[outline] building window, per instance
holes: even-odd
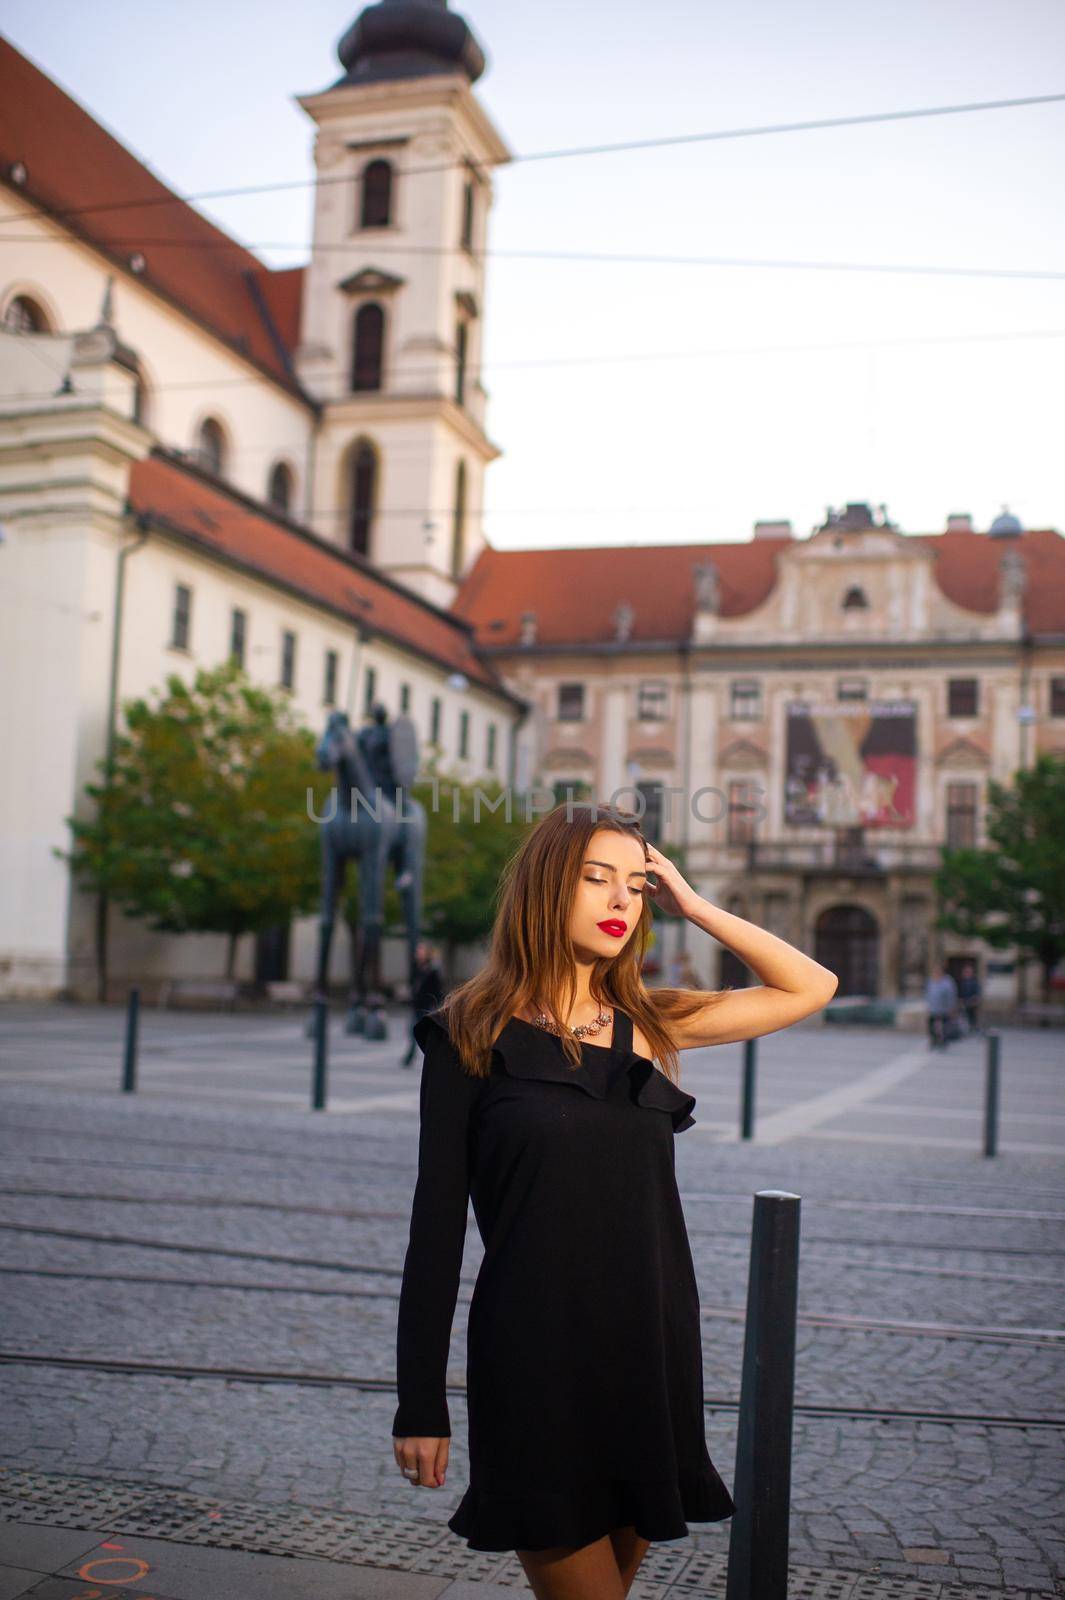
[[[569,799],[575,804],[590,798],[590,785],[586,780],[576,779],[558,779],[553,781],[551,786],[553,793],[555,805],[564,805]]]
[[[455,399],[460,406],[465,404],[468,352],[468,323],[464,320],[460,320],[457,325],[456,334],[456,378]]]
[[[283,461],[277,461],[271,469],[268,487],[268,501],[273,509],[286,516],[291,514],[294,488],[294,478],[291,468]]]
[[[296,638],[294,631],[283,629],[282,637],[281,676],[280,681],[282,687],[291,690],[295,688],[295,678]]]
[[[494,769],[496,765],[497,731],[495,723],[489,722],[486,732],[486,752],[485,765],[490,770]]]
[[[191,606],[191,590],[189,586],[179,583],[175,585],[172,624],[171,647],[187,651],[190,646]]]
[[[365,716],[369,717],[372,713],[376,689],[376,670],[371,666],[366,668],[366,674],[364,682],[364,698],[363,711]]]
[[[558,686],[557,721],[581,721],[584,717],[584,685],[580,683],[565,683]]]
[[[352,375],[352,391],[376,391],[382,388],[385,316],[383,307],[375,302],[368,302],[360,307],[354,318],[354,337]]]
[[[755,835],[754,827],[756,811],[750,794],[751,784],[750,780],[730,780],[728,788],[727,841],[730,845],[744,844],[754,839]]]
[[[231,611],[230,647],[230,656],[241,668],[245,666],[246,651],[247,613],[242,609],[234,607]]]
[[[198,432],[195,450],[200,463],[209,471],[218,476],[222,476],[226,468],[226,448],[224,431],[219,421],[210,415],[201,422]]]
[[[978,715],[978,681],[974,678],[956,678],[948,680],[948,716],[953,717],[971,717]]]
[[[853,585],[847,589],[842,601],[842,610],[859,610],[868,608],[869,602],[864,590],[859,585]]]
[[[336,702],[338,671],[338,651],[331,649],[325,651],[324,666],[323,704],[330,706],[335,706]]]
[[[456,580],[460,577],[463,569],[465,534],[467,487],[467,476],[465,460],[460,460],[456,468],[453,515],[451,561],[451,573]]]
[[[375,159],[367,164],[362,175],[360,226],[364,228],[388,226],[391,221],[393,171],[391,163],[384,159]]]
[[[641,681],[638,686],[637,707],[637,718],[642,721],[662,721],[666,719],[668,694],[666,683],[658,681]]]
[[[9,331],[20,333],[38,333],[50,331],[48,319],[39,303],[27,295],[16,295],[10,301],[5,309],[2,325]]]
[[[134,380],[132,403],[132,421],[138,426],[147,428],[148,418],[149,395],[147,383],[142,373],[138,370]]]
[[[976,847],[977,800],[977,784],[966,781],[948,782],[946,794],[946,845],[952,849]]]
[[[732,680],[730,687],[730,716],[732,720],[759,720],[762,715],[762,702],[761,685],[759,680]]]
[[[837,701],[866,701],[868,697],[868,684],[867,680],[855,678],[845,678],[837,680]]]
[[[1055,717],[1065,717],[1065,677],[1055,677],[1050,680],[1050,716]]]
[[[460,714],[459,743],[458,753],[460,758],[467,759],[469,752],[469,736],[470,716],[469,711],[464,709]]]
[[[351,455],[351,510],[350,545],[353,552],[369,557],[376,500],[378,468],[378,456],[374,447],[367,439],[356,442]]]
[[[435,745],[440,745],[441,720],[442,705],[439,697],[433,697],[431,701],[430,714],[430,723],[429,742]]]
[[[474,240],[475,197],[475,187],[472,179],[467,179],[464,185],[463,198],[461,236],[460,243],[467,251],[472,251]]]
[[[658,844],[660,840],[662,821],[663,783],[659,780],[646,780],[635,784],[636,792],[643,800],[643,810],[640,828],[644,835],[651,843]]]

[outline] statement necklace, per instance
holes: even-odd
[[[540,1012],[534,1019],[534,1025],[559,1036],[565,1030],[578,1039],[596,1034],[609,1024],[611,1020],[612,1013],[608,1011],[602,1011],[591,1023],[564,1030],[561,1026],[551,1021],[544,1012]]]

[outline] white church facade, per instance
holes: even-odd
[[[10,43],[0,40],[0,73],[8,106],[0,155],[0,224],[19,237],[5,248],[0,292],[0,677],[5,685],[0,737],[6,767],[0,830],[0,996],[95,994],[94,902],[74,885],[53,847],[70,848],[66,815],[81,814],[125,701],[235,655],[255,681],[284,688],[299,719],[317,734],[337,706],[358,726],[376,702],[411,717],[433,768],[466,781],[510,781],[524,704],[474,645],[473,628],[448,609],[479,549],[485,467],[500,453],[486,433],[486,397],[479,375],[492,172],[509,154],[472,90],[485,58],[466,22],[443,6],[387,3],[366,8],[338,44],[342,76],[298,101],[316,125],[314,236],[307,266],[274,272],[184,202]],[[224,941],[217,936],[155,934],[111,911],[107,965],[115,991],[220,973]],[[314,967],[314,917],[294,928],[283,976],[305,980]],[[243,940],[237,976],[254,976],[257,950]],[[334,977],[344,978],[346,940],[334,941]]]

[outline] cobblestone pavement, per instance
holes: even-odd
[[[306,1507],[439,1533],[465,1488],[465,1310],[481,1253],[472,1213],[451,1357],[453,1442],[446,1490],[411,1490],[397,1471],[391,1450],[395,1316],[416,1154],[418,1069],[401,1069],[402,1021],[384,1046],[347,1038],[332,1024],[329,1111],[310,1112],[310,1047],[301,1017],[144,1013],[138,1094],[119,1093],[123,1014],[112,1008],[10,1005],[0,1008],[0,1347],[6,1353],[0,1463],[13,1470],[131,1481],[273,1509]],[[1062,1258],[1065,1253],[1065,1050],[1061,1034],[1036,1029],[1003,1034],[1000,1154],[982,1156],[983,1041],[967,1040],[931,1057],[912,1035],[806,1026],[759,1041],[756,1140],[737,1139],[740,1046],[682,1054],[684,1085],[697,1097],[696,1126],[677,1139],[677,1164],[703,1305],[708,1447],[731,1483],[753,1192],[772,1187],[803,1196],[790,1555],[798,1563],[915,1583],[1007,1594],[1065,1593]],[[724,1556],[729,1523],[693,1527],[690,1540],[654,1550]],[[453,1539],[472,1576],[485,1565]]]

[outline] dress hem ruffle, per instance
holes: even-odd
[[[713,1522],[729,1518],[736,1510],[732,1496],[712,1465],[681,1471],[676,1479],[661,1481],[614,1479],[575,1485],[565,1490],[498,1492],[469,1487],[447,1524],[451,1531],[466,1539],[469,1548],[481,1551],[537,1550],[560,1546],[578,1548],[599,1539],[616,1528],[633,1527],[638,1535],[652,1542],[676,1540],[689,1536],[688,1522]]]

